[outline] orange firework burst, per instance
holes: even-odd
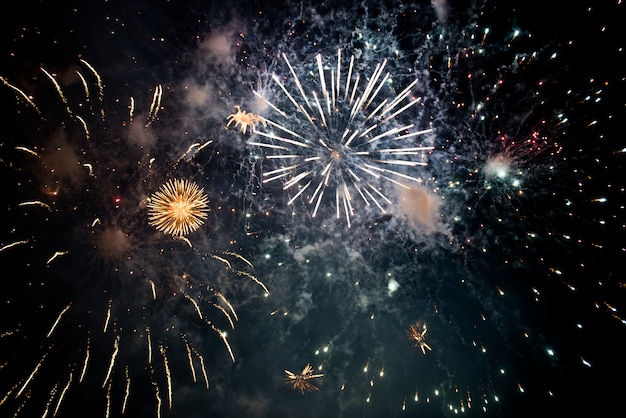
[[[409,327],[406,331],[407,336],[410,340],[414,342],[415,346],[420,348],[423,354],[426,354],[426,350],[432,351],[431,347],[427,344],[425,340],[425,336],[427,332],[427,328],[425,323],[420,329],[419,323],[415,323]]]
[[[148,205],[149,223],[157,229],[167,234],[180,237],[188,234],[196,230],[203,224],[203,220],[207,218],[208,204],[208,199],[203,189],[200,189],[197,184],[186,180],[182,180],[174,179],[167,182],[156,192],[152,196]]]
[[[305,367],[300,374],[296,374],[290,371],[285,370],[286,378],[287,383],[292,385],[294,389],[299,390],[303,395],[305,391],[318,391],[319,389],[308,381],[313,379],[317,379],[323,377],[323,374],[313,374],[313,368],[309,362]]]

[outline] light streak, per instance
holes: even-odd
[[[24,240],[20,240],[22,241],[16,241],[12,243],[4,245],[5,246],[0,247],[0,252],[2,252],[13,247],[20,245],[26,244],[30,241]]]
[[[48,265],[58,257],[61,256],[68,254],[68,251],[57,251],[47,260],[46,265]]]
[[[106,387],[112,372],[112,370],[115,364],[115,362],[119,352],[119,345],[120,337],[116,335],[116,338],[114,342],[114,348],[110,360],[106,375],[102,384],[102,388]]]
[[[50,338],[55,329],[62,317],[69,309],[71,305],[71,303],[70,303],[59,313],[55,321],[51,327],[46,337],[46,338]]]
[[[49,78],[56,90],[61,100],[65,106],[66,110],[68,114],[69,115],[73,117],[74,116],[72,111],[64,94],[60,86],[57,82],[55,78],[44,68],[40,66],[40,70]]]
[[[125,414],[128,401],[130,393],[131,380],[130,379],[128,366],[126,366],[125,369],[126,384],[125,389],[124,397],[121,410],[123,416]]]
[[[28,377],[18,392],[15,397],[16,399],[19,398],[33,378],[37,373],[41,367],[47,355],[47,353],[45,353]]]
[[[41,201],[37,200],[38,201],[27,201],[19,203],[18,206],[22,207],[27,206],[39,206],[44,208],[48,210],[48,211],[52,211],[51,207],[47,204]]]
[[[270,294],[269,290],[268,289],[265,285],[264,283],[263,283],[253,275],[249,273],[244,271],[234,270],[235,273],[241,276],[244,276],[249,278],[250,279],[262,288],[265,292],[266,296]]]
[[[168,392],[168,397],[169,409],[173,408],[172,407],[172,383],[170,370],[169,363],[167,357],[165,348],[161,345],[160,344],[159,349],[159,350],[163,358],[163,360],[166,376]]]
[[[80,62],[84,64],[92,73],[95,76],[97,84],[99,95],[99,101],[101,105],[103,100],[104,94],[104,88],[101,77],[94,67],[85,60],[80,58]],[[104,117],[104,111],[102,108],[101,112],[103,119]]]
[[[6,86],[18,93],[18,95],[22,98],[40,115],[41,115],[41,113],[39,109],[29,96],[25,94],[22,90],[8,82],[4,77],[0,76],[0,81]]]
[[[111,315],[112,300],[109,300],[108,302],[108,306],[107,313],[105,319],[105,321],[103,327],[103,333],[106,333],[110,319]]]
[[[36,152],[26,147],[22,146],[16,146],[15,149],[19,151],[23,151],[35,156],[38,158],[42,158]]]
[[[42,415],[42,418],[46,418],[48,415],[49,410],[58,389],[58,383],[53,386],[51,390]]]
[[[192,379],[195,384],[197,381],[195,370],[194,365],[193,367],[193,362],[191,349],[188,342],[183,338],[183,339],[187,353],[187,356],[190,369],[192,375]]]
[[[162,91],[162,87],[159,83],[155,88],[151,105],[149,110],[147,122],[145,126],[146,128],[156,119],[161,105]]]
[[[252,268],[254,268],[253,264],[248,260],[241,255],[237,253],[228,251],[224,251],[223,254],[229,255],[237,258],[241,260],[246,263],[246,264]]]
[[[79,379],[80,384],[83,380],[86,373],[90,355],[90,340],[88,337],[87,341],[84,360],[83,365]]]
[[[155,300],[157,299],[155,283],[152,280],[148,279],[147,279],[150,285],[152,296],[154,301]]]
[[[203,317],[202,312],[199,306],[195,300],[190,296],[188,294],[184,293],[184,297],[191,302],[195,309],[200,319],[204,318]]]
[[[150,328],[146,326],[147,339],[148,357],[148,364],[152,364],[152,346],[151,339]]]
[[[199,143],[195,143],[189,146],[185,152],[180,156],[174,165],[176,167],[179,162],[190,154],[193,153],[193,155],[187,159],[186,160],[188,161],[192,159],[201,150],[213,142],[213,140],[209,140],[202,144]]]
[[[71,371],[69,374],[68,380],[66,384],[62,390],[60,395],[57,401],[57,403],[52,416],[56,416],[63,400],[67,391],[72,383],[73,375]]]

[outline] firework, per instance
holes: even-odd
[[[420,348],[423,354],[426,354],[426,350],[432,351],[431,347],[427,344],[425,340],[425,336],[427,332],[427,328],[425,323],[420,329],[419,323],[415,323],[410,326],[406,331],[408,338],[414,342],[415,346]]]
[[[226,127],[230,126],[234,122],[236,127],[238,125],[240,130],[244,135],[249,127],[252,132],[256,124],[261,123],[266,126],[265,120],[261,117],[257,115],[240,110],[242,109],[238,105],[234,108],[238,111],[234,114],[229,115],[228,120]]]
[[[415,139],[433,131],[429,128],[418,130],[414,123],[405,123],[400,120],[408,110],[421,103],[421,97],[411,97],[418,80],[412,82],[398,94],[390,97],[393,92],[390,74],[383,75],[386,61],[376,66],[368,81],[362,82],[361,74],[354,74],[354,55],[350,59],[344,83],[341,50],[337,50],[337,66],[329,71],[324,68],[321,55],[317,55],[316,90],[308,92],[285,54],[282,55],[290,71],[296,91],[290,91],[276,75],[272,78],[285,95],[278,105],[257,93],[275,112],[276,119],[263,118],[263,127],[250,126],[257,135],[248,144],[266,149],[268,159],[277,163],[278,167],[263,173],[263,183],[283,180],[283,188],[295,191],[288,202],[289,206],[301,196],[314,207],[312,217],[316,216],[325,195],[334,195],[337,219],[343,211],[348,227],[355,212],[355,200],[362,200],[366,206],[374,205],[384,214],[384,206],[393,202],[381,189],[381,183],[387,182],[408,189],[410,184],[420,183],[421,179],[413,172],[406,174],[404,169],[427,165],[422,159],[434,147],[417,144]],[[287,116],[295,113],[297,118]]]
[[[150,225],[167,234],[182,237],[196,230],[203,224],[203,220],[207,218],[208,204],[208,199],[201,189],[194,183],[184,180],[173,179],[167,182],[158,191],[154,193],[148,205]]]
[[[306,391],[319,391],[319,388],[313,385],[309,380],[322,378],[325,375],[321,374],[313,374],[314,369],[309,362],[300,373],[296,374],[288,370],[284,371],[286,375],[286,382],[294,387],[292,388],[299,390],[302,395]]]
[[[77,98],[53,71],[42,71],[53,85],[54,100],[31,99],[23,91],[2,79],[21,103],[26,96],[29,107],[46,116],[26,125],[22,140],[37,141],[30,146],[13,146],[9,155],[14,175],[26,183],[39,184],[43,172],[44,194],[35,187],[27,191],[28,199],[10,200],[11,212],[32,216],[28,226],[22,226],[15,217],[5,219],[16,224],[16,235],[31,237],[0,242],[0,254],[17,253],[26,256],[25,275],[32,274],[28,268],[42,269],[38,275],[43,287],[52,282],[59,293],[34,292],[18,284],[6,290],[9,298],[16,302],[2,316],[2,371],[0,403],[1,414],[28,415],[55,416],[63,411],[63,403],[73,403],[69,409],[84,408],[97,404],[105,406],[104,416],[134,415],[142,390],[151,391],[154,415],[159,416],[175,404],[174,388],[177,351],[185,352],[191,378],[207,389],[209,384],[206,346],[194,331],[202,328],[214,334],[227,351],[226,357],[235,362],[235,354],[224,330],[234,328],[239,318],[226,290],[219,291],[215,288],[229,276],[243,277],[270,294],[265,284],[252,273],[253,263],[235,250],[191,250],[184,246],[159,251],[152,245],[150,228],[144,223],[141,199],[126,193],[115,194],[111,200],[101,198],[118,189],[106,172],[129,173],[121,180],[137,191],[153,174],[154,157],[131,141],[115,140],[115,149],[140,161],[130,170],[123,170],[125,159],[109,158],[109,131],[115,126],[105,120],[103,109],[92,109],[87,78],[76,70],[84,88]],[[184,236],[197,229],[207,217],[209,197],[196,184],[187,180],[174,179],[166,182],[151,198],[148,205],[150,221],[157,229],[189,243]],[[162,89],[156,87],[146,120],[117,138],[130,137],[133,133],[147,136],[158,120]],[[172,160],[171,168],[176,172],[212,141],[190,145],[182,156]],[[103,390],[104,402],[92,402],[92,392],[87,393],[84,404],[77,406],[75,392],[93,384]],[[37,133],[58,130],[65,140],[48,147],[46,137],[29,134],[31,125]],[[101,77],[86,61],[81,60],[97,80],[101,105]],[[22,298],[40,301],[41,310],[21,302]],[[61,103],[61,121],[50,115]],[[131,107],[130,122],[120,124],[123,131],[133,124]],[[52,108],[40,110],[35,104],[42,102]],[[54,189],[46,189],[48,180]],[[75,280],[84,276],[90,281]]]

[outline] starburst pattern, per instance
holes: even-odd
[[[302,395],[306,391],[319,391],[319,388],[310,383],[310,380],[315,379],[321,378],[325,375],[321,374],[313,374],[313,368],[309,362],[300,373],[301,374],[296,374],[288,370],[285,370],[286,378],[286,382],[292,385],[294,389],[298,389]]]
[[[199,188],[196,184],[186,180],[173,179],[167,182],[158,191],[154,193],[148,205],[149,215],[149,223],[162,232],[176,236],[184,236],[196,230],[203,224],[203,220],[207,218],[208,204],[208,199],[203,190]]]
[[[422,159],[433,147],[416,143],[416,138],[431,132],[431,128],[417,129],[417,124],[401,121],[403,114],[421,102],[421,97],[412,97],[412,92],[419,80],[415,80],[394,96],[390,74],[383,75],[387,61],[377,64],[369,79],[353,71],[355,56],[351,57],[346,77],[339,49],[336,67],[329,71],[324,68],[321,55],[317,55],[317,74],[313,79],[318,81],[309,94],[284,53],[283,57],[293,77],[294,91],[290,92],[276,75],[273,79],[285,95],[275,104],[257,93],[276,113],[274,120],[265,118],[264,127],[254,131],[258,137],[248,143],[269,150],[267,158],[281,163],[278,168],[263,173],[263,183],[284,180],[283,188],[296,191],[288,203],[292,204],[300,195],[314,207],[312,217],[316,215],[327,189],[334,195],[337,219],[344,213],[348,227],[355,213],[354,200],[362,200],[366,206],[376,205],[381,212],[385,213],[384,205],[393,203],[380,186],[384,181],[409,190],[409,184],[422,182],[413,171],[406,173],[405,169],[427,165]],[[296,114],[297,120],[290,116]]]
[[[415,347],[419,347],[424,355],[427,351],[425,350],[432,351],[431,347],[427,344],[425,340],[425,336],[427,332],[426,324],[420,327],[419,323],[415,322],[417,323],[411,325],[406,331],[407,337],[415,343]]]

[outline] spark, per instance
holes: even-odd
[[[103,333],[106,333],[110,319],[111,315],[111,312],[112,300],[109,300],[108,303],[108,307],[103,328]]]
[[[253,264],[248,260],[241,255],[237,253],[229,251],[224,251],[223,254],[229,255],[237,258],[241,260],[246,263],[246,264],[252,268],[254,268]]]
[[[129,369],[127,365],[125,368],[126,385],[125,388],[125,392],[121,410],[122,411],[122,415],[125,414],[127,404],[130,393],[130,388],[131,382],[129,374]]]
[[[199,306],[195,300],[192,297],[185,293],[184,296],[185,298],[191,302],[195,309],[200,319],[202,319],[203,318],[201,310]]]
[[[193,153],[193,155],[187,159],[185,160],[189,161],[192,158],[201,150],[213,142],[213,140],[209,140],[204,143],[205,144],[195,143],[189,146],[185,152],[178,159],[174,165],[175,166],[183,159],[185,159],[188,155]]]
[[[158,230],[174,236],[184,236],[196,230],[203,224],[203,220],[207,218],[208,204],[208,199],[203,190],[199,188],[196,184],[186,180],[180,180],[174,179],[167,182],[156,192],[152,196],[148,205],[148,209],[149,223]]]
[[[147,128],[156,118],[161,105],[162,93],[162,87],[159,83],[155,88],[151,105],[149,111],[148,116],[148,120],[145,126]]]
[[[183,341],[184,341],[187,353],[188,361],[189,364],[193,382],[196,383],[197,381],[195,370],[193,363],[192,353],[189,344],[183,336]]]
[[[296,374],[288,370],[284,370],[286,377],[286,383],[291,384],[293,388],[299,390],[302,395],[307,391],[319,391],[319,388],[310,383],[310,380],[322,378],[325,375],[321,374],[313,374],[314,369],[309,362],[300,373]]]
[[[90,339],[87,339],[87,343],[85,353],[85,357],[83,363],[83,365],[79,379],[79,384],[83,381],[87,368],[90,355]]]
[[[161,345],[158,347],[163,358],[164,366],[166,375],[168,392],[168,397],[169,409],[173,408],[172,407],[172,383],[171,376],[168,359],[167,357],[165,348]]]
[[[413,138],[432,132],[432,128],[414,131],[415,124],[400,124],[395,120],[406,111],[421,102],[421,98],[410,99],[405,105],[401,105],[410,95],[418,80],[412,82],[390,101],[378,95],[391,80],[389,73],[382,76],[387,61],[377,65],[365,86],[359,85],[360,75],[352,77],[354,57],[351,57],[342,99],[341,94],[341,49],[337,54],[337,70],[332,69],[328,83],[321,56],[317,54],[318,83],[322,90],[320,98],[314,90],[308,96],[299,78],[285,54],[281,54],[290,71],[302,102],[298,101],[276,75],[272,78],[289,100],[283,106],[294,107],[296,112],[303,116],[303,124],[291,129],[273,120],[266,118],[267,126],[254,131],[258,139],[248,141],[248,144],[268,150],[267,158],[276,161],[289,161],[277,168],[263,173],[263,184],[279,180],[283,181],[283,190],[292,189],[296,192],[287,203],[291,205],[301,196],[314,207],[312,217],[316,216],[327,188],[334,188],[336,214],[339,219],[343,211],[349,228],[355,212],[354,200],[358,194],[366,206],[376,205],[381,212],[386,213],[381,202],[392,203],[379,189],[378,180],[384,180],[408,189],[404,181],[421,183],[421,179],[394,169],[381,167],[415,167],[427,164],[409,158],[423,155],[434,148],[430,146],[414,146]],[[293,111],[284,109],[263,99],[283,117]]]
[[[109,364],[105,378],[102,384],[102,388],[106,387],[108,382],[118,354],[119,352],[119,342],[120,338],[121,337],[117,336],[114,342],[114,347]]]
[[[237,274],[241,276],[245,276],[249,278],[253,281],[258,285],[263,288],[264,291],[266,296],[270,294],[270,293],[268,289],[263,282],[262,282],[253,275],[249,273],[244,271],[234,270],[236,274]]]
[[[48,210],[48,211],[52,211],[51,207],[47,204],[41,201],[37,201],[27,201],[19,203],[18,207],[19,205],[20,207],[27,206],[39,206],[44,208]]]
[[[80,58],[80,62],[84,64],[92,73],[95,76],[99,93],[99,99],[100,103],[102,103],[104,95],[104,88],[101,77],[99,74],[92,65],[85,60]],[[104,118],[104,112],[102,109],[102,115]]]
[[[152,364],[152,347],[151,338],[150,329],[147,325],[146,328],[147,339],[148,359],[148,364]]]
[[[12,243],[4,245],[5,246],[0,247],[0,252],[2,252],[13,247],[20,245],[26,244],[29,242],[26,240],[22,240],[20,241],[16,241]]]
[[[40,66],[40,70],[49,78],[56,90],[61,100],[65,106],[68,114],[69,115],[73,117],[74,116],[72,111],[64,94],[60,86],[56,80],[45,68],[41,67]]]
[[[50,409],[50,407],[58,389],[58,383],[51,388],[50,394],[42,415],[42,418],[46,418]]]
[[[40,115],[42,114],[41,113],[39,109],[29,96],[25,94],[22,90],[8,82],[4,77],[0,76],[0,81],[6,86],[18,93],[20,97],[21,97]]]
[[[16,399],[19,398],[33,378],[37,373],[41,367],[45,359],[47,354],[44,354],[43,356],[37,364],[18,392],[15,397]]]
[[[59,396],[56,406],[53,413],[53,416],[56,416],[63,400],[67,391],[72,383],[73,375],[70,371],[69,375],[68,380],[66,384],[62,390],[60,395]]]
[[[23,151],[35,156],[38,158],[41,158],[36,152],[26,147],[22,146],[16,146],[15,149],[19,151]]]
[[[64,255],[68,253],[68,251],[57,251],[47,260],[46,265],[48,265],[58,257]]]
[[[157,299],[155,283],[152,280],[148,279],[149,284],[150,284],[153,300],[155,300]]]
[[[71,303],[70,303],[59,313],[55,321],[51,327],[46,337],[46,338],[50,338],[50,337],[53,333],[56,327],[60,321],[62,317],[69,309],[71,305]]]
[[[232,269],[232,266],[230,262],[224,258],[216,255],[211,255],[213,258],[226,264],[229,269]]]
[[[94,176],[93,172],[93,168],[92,164],[86,163],[82,165],[87,168],[89,172],[89,176],[93,177]]]

